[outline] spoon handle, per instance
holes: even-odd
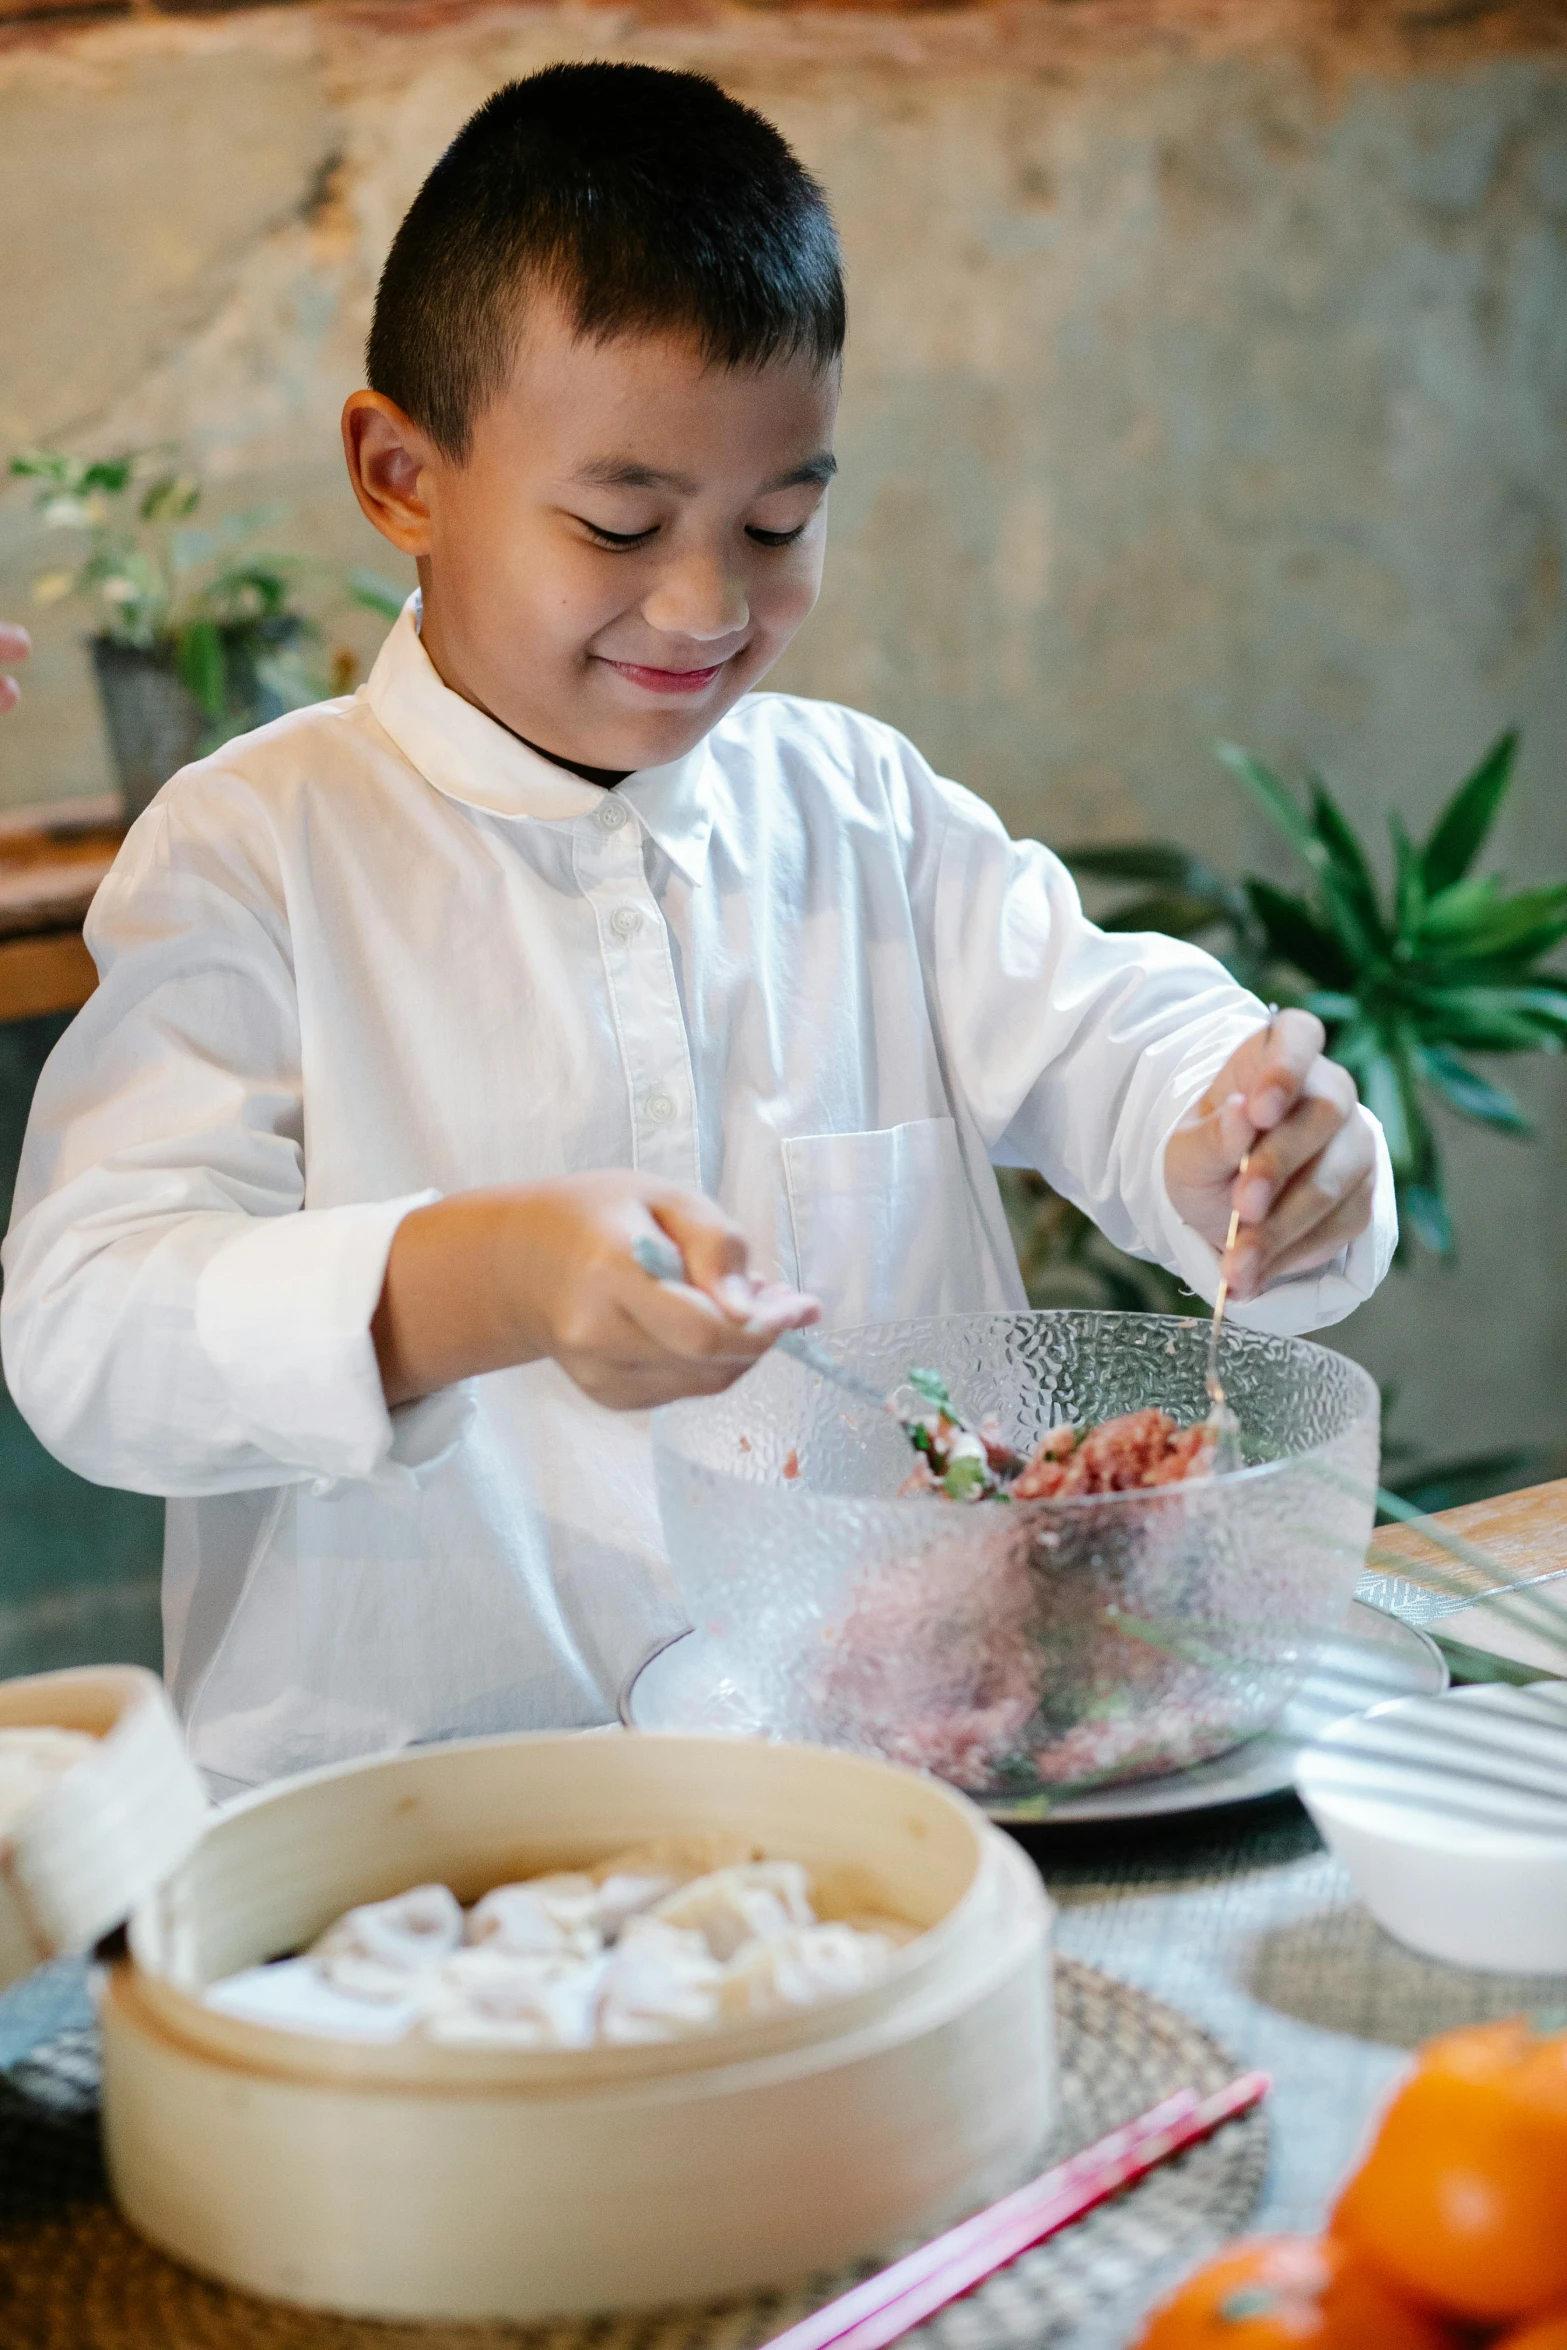
[[[785,1332],[775,1343],[778,1350],[786,1353],[816,1374],[837,1385],[863,1403],[901,1420],[891,1400],[866,1379],[843,1364],[824,1347],[801,1330]]]

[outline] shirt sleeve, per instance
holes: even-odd
[[[1166,1266],[1210,1303],[1218,1287],[1219,1253],[1177,1215],[1164,1183],[1164,1155],[1172,1130],[1240,1043],[1268,1018],[1267,1008],[1200,948],[1157,934],[1106,933],[1087,920],[1067,868],[1040,843],[1013,841],[985,803],[926,772],[910,792],[926,806],[912,827],[916,838],[929,827],[930,849],[915,852],[916,884],[923,865],[935,983],[950,1075],[995,1162],[1033,1166],[1123,1250]],[[1361,1109],[1376,1138],[1377,1168],[1371,1227],[1324,1269],[1277,1281],[1262,1297],[1232,1309],[1238,1323],[1288,1336],[1337,1322],[1370,1296],[1388,1269],[1398,1235],[1392,1171],[1379,1125]]]
[[[288,932],[264,823],[243,785],[208,775],[163,797],[134,827],[89,916],[86,932],[101,984],[47,1062],[32,1108],[5,1251],[0,1335],[7,1381],[23,1415],[50,1451],[92,1481],[163,1495],[199,1495],[323,1479],[409,1476],[451,1449],[454,1398],[431,1398],[394,1415],[386,1407],[369,1329],[393,1235],[404,1214],[431,1194],[316,1209],[306,1205],[299,1025]]]

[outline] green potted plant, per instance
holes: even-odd
[[[299,604],[308,565],[299,558],[266,551],[255,543],[273,517],[263,512],[234,515],[211,530],[194,522],[203,497],[200,481],[171,462],[168,450],[130,451],[90,460],[47,448],[13,455],[9,472],[34,484],[34,505],[44,529],[79,534],[86,548],[74,563],[45,572],[34,582],[34,600],[48,605],[74,596],[91,599],[99,619],[88,646],[128,820],[136,817],[172,772],[228,738],[346,685],[342,660],[327,662],[318,624]],[[402,600],[395,589],[370,574],[355,574],[349,590],[357,601],[394,614]]]
[[[1373,857],[1320,777],[1311,776],[1306,807],[1262,761],[1233,745],[1218,746],[1223,758],[1305,866],[1304,888],[1291,893],[1258,876],[1233,881],[1173,843],[1071,848],[1062,853],[1076,873],[1137,891],[1104,918],[1116,930],[1157,930],[1203,940],[1257,993],[1316,1011],[1327,1027],[1329,1052],[1351,1071],[1388,1136],[1405,1232],[1438,1258],[1454,1250],[1432,1105],[1514,1137],[1532,1131],[1516,1099],[1473,1064],[1472,1054],[1560,1053],[1567,1042],[1567,975],[1549,965],[1567,934],[1567,881],[1512,891],[1502,876],[1473,873],[1512,782],[1518,736],[1504,733],[1445,805],[1424,843],[1415,843],[1399,814],[1389,815],[1389,873],[1379,881]]]

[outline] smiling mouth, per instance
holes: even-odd
[[[675,670],[613,660],[605,664],[633,684],[645,690],[666,695],[695,695],[705,690],[727,665],[727,660],[699,668]]]

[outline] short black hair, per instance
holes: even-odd
[[[702,76],[625,63],[558,64],[500,89],[472,116],[430,172],[397,233],[380,281],[367,348],[368,379],[457,462],[468,454],[472,422],[505,388],[527,293],[538,289],[563,301],[582,335],[604,341],[626,331],[688,331],[712,361],[742,367],[805,353],[824,367],[837,359],[845,338],[845,308],[838,242],[824,193],[773,125]]]

